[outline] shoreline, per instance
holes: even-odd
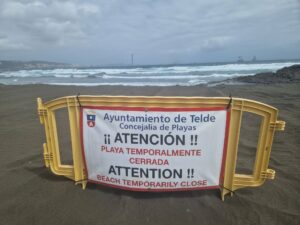
[[[232,69],[223,67],[214,68],[215,72],[211,68],[204,70],[200,68],[192,68],[184,69],[175,68],[170,70],[161,70],[161,68],[157,68],[153,71],[142,70],[140,71],[121,70],[117,71],[79,71],[75,72],[69,71],[65,71],[61,72],[53,70],[42,73],[32,70],[24,74],[24,71],[11,72],[7,74],[0,74],[0,81],[4,85],[21,85],[40,84],[66,86],[83,86],[87,87],[100,86],[117,86],[140,87],[150,86],[151,87],[159,86],[163,87],[180,86],[186,87],[201,86],[214,86],[224,84],[233,85],[231,84],[254,83],[264,83],[268,84],[277,83],[281,83],[300,82],[300,64],[287,64],[288,67],[273,67],[269,65],[267,71],[273,71],[276,68],[281,68],[274,72],[270,72],[256,73],[260,71],[265,71],[267,70],[263,66],[260,70],[257,66],[254,68],[246,68],[240,67],[238,72],[236,67]],[[140,68],[136,68],[133,70],[137,70]],[[253,73],[255,75],[249,75]]]

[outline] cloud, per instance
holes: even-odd
[[[79,3],[75,1],[2,1],[0,4],[0,14],[1,24],[6,27],[5,34],[8,38],[15,39],[15,34],[17,33],[19,37],[18,41],[26,43],[27,46],[43,45],[44,44],[64,46],[69,45],[73,43],[87,40],[88,32],[86,28],[84,20],[88,20],[95,14],[99,12],[98,6],[90,3]]]
[[[300,4],[298,0],[262,0],[244,1],[238,4],[233,0],[222,1],[212,0],[188,0],[184,1],[170,0],[159,1],[155,0],[65,0],[61,1],[39,0],[1,0],[0,5],[0,36],[6,36],[1,41],[0,50],[4,50],[13,56],[18,57],[17,51],[19,46],[20,53],[27,51],[26,56],[39,57],[46,60],[49,58],[78,63],[95,64],[103,64],[119,62],[125,63],[130,62],[130,54],[134,51],[136,63],[143,63],[193,62],[201,60],[229,60],[236,59],[239,55],[250,56],[256,55],[260,58],[269,58],[277,56],[289,58],[300,57]],[[13,48],[13,52],[8,51]]]
[[[20,42],[13,41],[4,36],[0,36],[0,50],[7,50],[5,51],[14,50],[26,50],[30,49],[29,47]]]
[[[229,36],[223,36],[219,37],[214,37],[204,40],[202,45],[201,48],[202,49],[206,51],[214,51],[225,48],[232,42],[233,38]]]

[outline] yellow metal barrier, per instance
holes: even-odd
[[[178,107],[182,108],[209,107],[230,107],[230,120],[225,168],[223,185],[220,187],[222,201],[227,193],[232,195],[232,191],[246,187],[254,187],[262,185],[266,179],[274,179],[275,175],[275,171],[268,168],[269,161],[274,133],[276,131],[283,131],[285,127],[285,121],[277,121],[278,109],[265,104],[247,99],[220,97],[211,98],[201,97],[175,97],[111,96],[79,96],[70,96],[59,98],[43,104],[41,98],[37,98],[38,108],[38,113],[41,124],[45,126],[46,141],[43,145],[44,153],[45,166],[50,168],[54,174],[65,176],[75,181],[76,184],[81,184],[84,190],[87,185],[85,167],[83,160],[81,148],[80,129],[80,106],[92,106],[145,107],[157,107],[170,108]],[[244,111],[261,116],[262,120],[259,133],[259,139],[257,145],[256,156],[252,174],[235,174],[241,123]],[[61,163],[58,135],[57,133],[56,110],[67,107],[69,118],[73,161],[73,165],[65,165]]]

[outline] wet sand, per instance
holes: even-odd
[[[267,85],[260,84],[250,85],[232,85],[212,87],[114,87],[110,86],[88,87],[55,86],[39,85],[9,86],[0,86],[0,177],[1,181],[0,192],[0,224],[50,224],[114,225],[169,224],[175,225],[216,224],[300,224],[300,150],[300,127],[300,83],[288,83]],[[276,132],[269,168],[276,169],[276,180],[268,180],[261,187],[241,189],[235,192],[234,197],[228,197],[222,203],[218,190],[164,193],[141,193],[118,190],[89,183],[87,189],[83,191],[80,186],[75,186],[73,181],[63,177],[54,176],[43,164],[42,145],[45,139],[43,126],[39,124],[36,107],[36,97],[42,97],[44,101],[67,95],[74,95],[78,93],[83,94],[170,96],[227,96],[242,97],[260,101],[271,105],[279,109],[279,118],[287,123],[285,132]],[[239,169],[245,171],[250,168],[255,150],[255,128],[257,124],[251,116],[246,119],[241,141],[238,165]],[[62,143],[69,145],[67,135],[62,135]]]

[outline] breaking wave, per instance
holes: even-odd
[[[275,71],[281,68],[300,63],[298,62],[278,62],[276,63],[264,63],[242,64],[199,65],[181,66],[164,66],[148,67],[126,68],[107,68],[85,69],[63,69],[41,70],[25,70],[0,72],[0,83],[9,85],[12,84],[36,84],[75,85],[87,86],[106,85],[146,86],[172,86],[176,85],[187,86],[202,84],[224,80],[239,76],[253,75],[257,73],[264,72]]]

